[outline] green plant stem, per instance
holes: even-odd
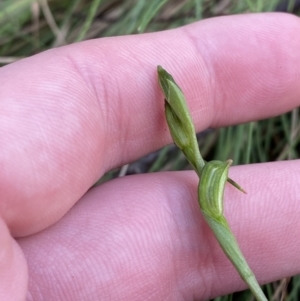
[[[89,29],[96,14],[97,10],[100,5],[102,1],[103,0],[94,0],[91,5],[86,19],[78,36],[76,40],[74,41],[77,42],[82,41],[85,37]]]
[[[232,180],[228,178],[228,169],[232,163],[232,159],[225,162],[219,161],[212,161],[208,162],[204,161],[200,153],[194,127],[186,102],[183,92],[169,73],[160,66],[158,66],[158,73],[159,83],[165,97],[165,114],[169,129],[174,142],[181,150],[192,165],[199,177],[198,195],[198,199],[201,211],[205,219],[213,232],[225,254],[232,263],[242,278],[248,285],[250,289],[258,301],[268,301],[265,296],[241,251],[235,238],[223,213],[223,207],[224,189],[227,181],[240,190],[245,192],[239,185]],[[253,124],[250,124],[250,131],[252,135]],[[249,141],[250,146],[252,141]]]
[[[206,221],[209,225],[214,234],[217,239],[219,244],[226,255],[230,260],[238,272],[241,277],[248,285],[251,291],[255,297],[258,301],[268,301],[261,289],[255,277],[241,251],[235,238],[230,229],[227,221],[224,216],[219,217],[221,222],[216,220],[202,211],[202,213]]]

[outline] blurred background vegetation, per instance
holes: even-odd
[[[294,0],[247,0],[243,1],[233,0],[101,0],[0,0],[0,67],[17,60],[51,48],[84,40],[100,37],[150,32],[173,28],[206,18],[217,16],[255,12],[282,11],[300,15],[300,1]],[[216,158],[220,160],[233,159],[235,164],[241,164],[272,161],[299,158],[300,126],[298,108],[291,112],[271,119],[214,130],[208,130],[198,135],[199,145],[205,159],[210,160]],[[130,174],[173,170],[190,169],[189,165],[181,153],[174,145],[169,145],[136,161],[107,173],[96,185],[100,184],[113,178]],[[269,300],[277,300],[296,301],[300,300],[300,275],[289,279],[285,279],[263,286]],[[217,298],[214,301],[237,300],[254,300],[249,290]]]

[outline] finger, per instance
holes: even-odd
[[[2,85],[0,93],[1,105],[0,132],[1,142],[0,162],[2,170],[0,177],[0,188],[3,193],[0,205],[1,214],[14,235],[24,235],[38,231],[59,219],[106,170],[137,158],[171,141],[164,118],[162,94],[159,90],[157,82],[156,65],[161,64],[172,73],[186,94],[197,129],[201,130],[207,127],[226,125],[275,115],[289,110],[299,104],[300,88],[298,84],[300,58],[298,54],[300,43],[299,33],[300,23],[296,17],[282,14],[258,14],[217,18],[197,23],[171,31],[142,35],[90,41],[52,50],[0,69],[0,80]]]
[[[300,19],[294,16],[285,14],[251,14],[253,15],[234,16],[210,19],[174,30],[138,36],[122,37],[117,40],[109,39],[103,44],[96,40],[88,46],[81,43],[76,50],[76,58],[89,56],[92,63],[83,65],[89,71],[90,79],[95,79],[94,86],[98,93],[102,112],[106,113],[108,127],[105,133],[106,149],[105,157],[110,159],[105,164],[106,170],[131,161],[152,150],[160,147],[171,141],[165,120],[163,96],[157,83],[156,64],[160,64],[170,71],[184,91],[198,131],[210,127],[225,126],[269,117],[286,112],[299,105],[300,89],[299,83],[300,71],[296,67],[300,62],[298,51],[300,44],[300,38],[295,38],[300,26]],[[100,52],[104,55],[99,68],[93,68]],[[112,54],[111,49],[116,47],[123,50]],[[118,68],[114,68],[114,63],[118,61]],[[99,80],[98,73],[104,74]]]
[[[8,300],[21,301],[25,300],[25,298],[27,291],[28,274],[27,273],[27,265],[25,260],[24,255],[19,246],[11,236],[9,232],[7,227],[0,217],[0,300]]]
[[[218,245],[212,233],[201,216],[196,195],[198,180],[193,172],[174,172],[133,176],[112,181],[91,190],[58,223],[38,234],[18,240],[28,259],[30,280],[29,290],[33,300],[120,300],[206,300],[216,296],[243,289],[245,285]],[[300,225],[299,214],[300,161],[251,165],[231,168],[230,176],[247,188],[248,194],[243,194],[229,185],[226,189],[225,198],[225,213],[247,260],[260,282],[265,283],[300,272],[299,252],[297,243],[300,239],[299,229]]]

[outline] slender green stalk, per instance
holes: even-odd
[[[159,83],[165,97],[165,115],[174,143],[180,148],[191,164],[200,178],[198,189],[198,199],[201,211],[206,221],[210,227],[224,252],[232,263],[242,278],[248,285],[250,289],[258,301],[268,301],[261,289],[255,277],[243,255],[223,213],[223,201],[225,184],[228,182],[243,192],[245,191],[236,183],[228,177],[228,169],[232,163],[232,159],[225,162],[219,161],[215,161],[205,162],[200,153],[193,124],[186,102],[183,92],[176,83],[172,76],[160,66],[158,66],[158,73]]]
[[[248,125],[248,138],[246,151],[246,155],[245,164],[249,164],[250,162],[250,157],[252,144],[253,138],[253,131],[255,124],[256,123],[252,122]]]
[[[94,0],[91,4],[89,10],[88,9],[88,14],[86,19],[75,42],[77,42],[82,41],[85,37],[96,15],[98,7],[99,7],[102,1],[103,0]]]
[[[149,6],[146,11],[141,17],[141,22],[138,27],[137,29],[138,33],[143,33],[150,22],[157,14],[158,12],[169,0],[152,0],[151,4]]]

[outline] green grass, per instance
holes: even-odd
[[[114,36],[145,32],[151,32],[181,26],[205,18],[223,15],[251,12],[263,12],[275,10],[280,0],[249,0],[245,1],[231,0],[226,1],[192,0],[127,0],[123,1],[115,0],[54,0],[50,1],[42,0],[1,0],[0,5],[0,66],[45,50],[50,48],[72,43],[86,39],[108,36]],[[299,110],[295,110],[284,115],[270,119],[216,130],[210,130],[198,135],[200,148],[204,157],[208,160],[216,158],[220,160],[233,159],[235,164],[262,162],[299,158],[299,143],[300,135]],[[129,174],[145,172],[157,172],[167,170],[178,170],[191,168],[183,155],[174,146],[170,145],[135,162],[131,163],[121,170]],[[300,299],[300,275],[291,279],[287,291],[282,284],[284,280],[269,284],[264,287],[267,297],[271,300],[280,300],[281,291],[286,291],[286,301],[295,301]],[[253,300],[252,294],[246,291],[227,296],[219,297],[215,301],[236,300]],[[120,168],[106,174],[97,184],[104,182],[120,175]],[[295,0],[285,1],[287,10],[294,13],[299,14],[294,8]]]

